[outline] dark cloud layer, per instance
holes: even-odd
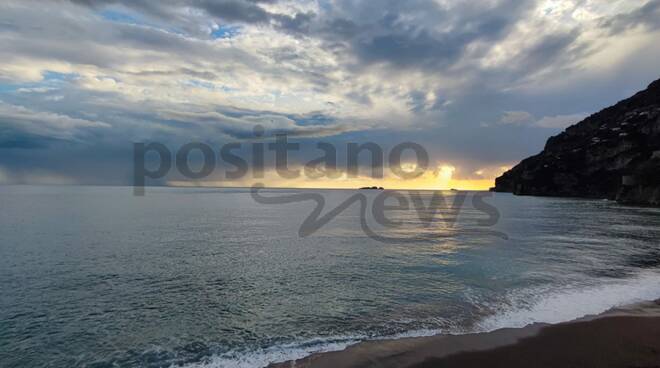
[[[505,36],[510,29],[529,8],[530,2],[510,1],[501,1],[492,6],[461,6],[453,10],[453,14],[447,14],[447,10],[432,1],[424,2],[417,1],[413,10],[408,5],[391,3],[393,7],[368,24],[358,24],[354,21],[345,19],[329,19],[322,35],[335,42],[345,43],[363,63],[387,63],[398,67],[413,68],[422,66],[428,69],[441,69],[451,66],[459,60],[467,48],[474,42],[493,43]],[[422,11],[426,17],[433,16],[430,23],[418,23],[416,18],[409,17],[411,12],[415,15]],[[374,6],[363,1],[365,7]],[[361,13],[367,10],[357,10]]]
[[[639,27],[646,27],[652,30],[657,30],[660,26],[660,0],[651,0],[638,8],[630,12],[616,15],[605,19],[601,23],[603,27],[609,29],[611,33],[619,33],[632,28]]]
[[[202,12],[213,19],[225,22],[236,22],[252,24],[272,24],[285,30],[294,31],[301,31],[314,15],[313,13],[297,13],[292,15],[272,13],[264,9],[260,4],[274,4],[278,0],[200,0],[190,1],[172,0],[158,1],[136,0],[67,0],[76,4],[97,9],[103,9],[110,6],[121,6],[134,10],[151,18],[166,22],[175,22],[187,23],[186,19],[181,15],[181,10],[186,9]]]

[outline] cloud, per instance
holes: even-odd
[[[209,127],[228,136],[239,139],[254,138],[253,129],[257,126],[263,127],[269,135],[278,134],[286,134],[293,137],[319,137],[332,136],[353,130],[348,126],[334,123],[309,124],[301,125],[295,120],[301,121],[308,120],[305,116],[287,116],[263,112],[256,113],[236,112],[230,115],[219,112],[193,112],[166,110],[160,112],[160,117],[166,120],[171,120],[199,125],[203,127]],[[323,121],[322,117],[317,116],[313,119]]]
[[[542,118],[534,123],[534,125],[543,128],[562,129],[566,128],[579,122],[586,118],[589,114],[583,113],[581,114],[562,115],[552,116],[547,116]]]
[[[620,33],[633,28],[644,27],[652,31],[660,28],[660,0],[650,0],[638,8],[626,13],[622,13],[603,19],[600,24],[603,28],[608,29],[613,34]]]
[[[44,185],[73,185],[77,184],[75,179],[65,176],[59,173],[41,169],[12,172],[0,166],[0,185],[17,185],[21,184]]]
[[[123,179],[132,141],[161,141],[173,147],[192,140],[219,142],[250,137],[255,124],[303,139],[320,138],[341,144],[347,141],[375,141],[387,147],[402,139],[424,143],[434,159],[455,166],[457,175],[495,172],[484,168],[507,165],[541,149],[550,129],[560,129],[582,117],[574,112],[598,111],[657,79],[658,0],[641,3],[621,1],[505,0],[461,1],[427,0],[394,1],[338,0],[320,2],[297,0],[178,0],[158,1],[136,0],[6,0],[0,6],[0,45],[4,57],[0,67],[0,164],[16,172],[19,167],[58,171],[82,181]],[[81,146],[95,147],[79,159]],[[481,122],[494,122],[485,129],[479,129]],[[67,162],[76,161],[77,172]]]
[[[35,111],[29,109],[22,106],[17,106],[5,103],[0,100],[0,123],[4,128],[1,137],[4,136],[0,142],[4,147],[30,148],[32,143],[16,137],[27,137],[29,136],[40,137],[45,140],[51,139],[66,140],[74,140],[79,138],[91,129],[106,128],[110,128],[109,124],[102,122],[70,117],[70,116],[55,113]]]
[[[323,17],[323,32],[319,36],[327,42],[341,44],[355,56],[363,66],[378,63],[389,65],[398,68],[417,68],[443,70],[456,64],[467,54],[470,47],[480,43],[492,43],[504,38],[517,21],[529,8],[528,3],[516,1],[504,0],[478,4],[465,2],[452,4],[432,1],[390,2],[385,11],[379,10],[380,4],[365,1],[353,2],[341,1],[336,4],[335,17]]]
[[[314,16],[314,12],[296,12],[292,14],[273,12],[268,10],[265,6],[277,4],[278,0],[210,0],[188,1],[163,1],[127,0],[68,0],[72,3],[97,10],[112,8],[128,9],[161,25],[168,24],[185,31],[199,34],[210,33],[214,23],[221,22],[252,24],[271,25],[285,31],[301,32]],[[135,21],[135,17],[127,15],[118,18],[123,18]]]
[[[563,129],[579,122],[589,115],[585,113],[564,115],[546,116],[538,119],[531,113],[524,111],[508,111],[503,114],[498,123],[498,124],[503,125],[526,126],[551,129]],[[487,127],[491,125],[486,124],[483,126]]]
[[[519,125],[528,123],[534,119],[533,115],[525,111],[508,111],[504,113],[499,122],[501,124],[507,124]]]

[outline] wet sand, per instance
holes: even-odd
[[[288,362],[270,366],[279,368],[290,367],[336,368],[347,367],[380,367],[384,368],[405,367],[423,368],[440,367],[525,367],[553,368],[562,367],[599,367],[660,367],[660,300],[613,310],[598,316],[587,317],[579,320],[555,325],[538,324],[518,329],[503,329],[487,333],[460,335],[441,335],[429,337],[366,342],[355,345],[343,351],[318,354],[293,362]]]

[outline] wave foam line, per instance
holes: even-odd
[[[511,308],[505,312],[488,317],[479,323],[479,329],[484,332],[491,331],[502,328],[519,328],[536,323],[548,323],[553,324],[575,320],[583,317],[601,314],[611,309],[641,302],[660,299],[660,274],[652,271],[644,271],[635,277],[623,280],[618,280],[595,286],[578,288],[570,288],[560,291],[530,289],[514,292],[508,297]]]
[[[556,287],[524,289],[512,292],[507,296],[506,311],[486,318],[477,324],[476,330],[465,333],[487,332],[502,328],[521,328],[534,323],[561,323],[587,316],[601,314],[611,309],[645,301],[660,299],[660,273],[648,271],[630,279],[613,281],[598,286],[570,288],[557,292]],[[414,337],[425,337],[439,334],[443,331],[431,330],[419,330],[380,338],[361,336],[352,336],[310,340],[299,343],[286,344],[248,352],[234,351],[211,357],[207,361],[186,365],[185,368],[254,368],[265,367],[271,364],[301,359],[313,354],[345,350],[350,346],[366,340],[384,340]]]

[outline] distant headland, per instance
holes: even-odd
[[[384,190],[384,188],[382,187],[372,186],[374,187],[364,187],[358,188],[361,190]]]
[[[519,195],[552,196],[595,198],[617,200],[621,203],[660,206],[660,80],[652,83],[646,90],[603,110],[568,128],[560,134],[549,139],[543,151],[537,155],[526,159],[497,179],[494,192],[509,192]]]

